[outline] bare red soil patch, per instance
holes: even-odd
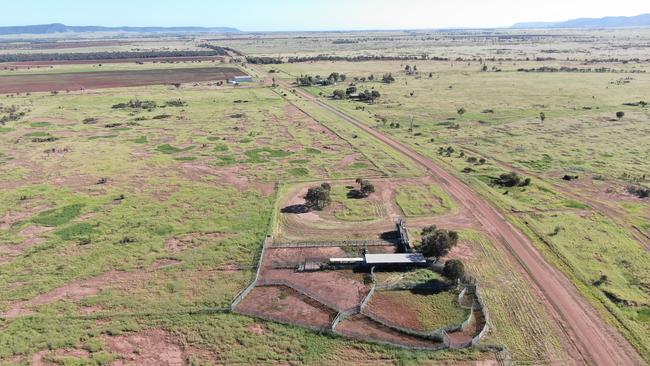
[[[61,350],[49,351],[41,351],[36,353],[32,355],[30,365],[33,366],[53,366],[61,364],[57,362],[49,362],[44,359],[63,360],[69,358],[87,358],[91,355],[88,351],[79,349],[59,349]]]
[[[252,323],[248,328],[248,330],[252,333],[256,335],[262,335],[266,334],[267,330],[264,326],[258,323]]]
[[[370,290],[370,286],[363,284],[363,279],[361,274],[355,274],[351,270],[346,271],[297,272],[292,269],[279,269],[264,271],[258,282],[260,284],[282,284],[293,288],[310,297],[319,301],[327,306],[340,311],[359,305]]]
[[[313,300],[286,286],[258,286],[250,292],[248,296],[237,306],[237,311],[244,314],[263,317],[284,323],[299,325],[314,329],[328,328],[336,315],[336,311],[332,310]]]
[[[8,311],[0,313],[0,317],[7,318],[12,318],[29,315],[33,313],[32,308],[63,300],[76,301],[99,294],[103,289],[121,286],[130,282],[147,278],[151,272],[179,263],[179,261],[163,259],[152,264],[149,269],[129,272],[117,271],[113,270],[102,274],[98,276],[68,283],[49,292],[37,296],[31,299],[16,302],[11,305]]]
[[[111,352],[119,355],[120,358],[112,363],[113,366],[134,365],[152,365],[183,366],[191,364],[191,361],[195,361],[217,363],[218,359],[216,355],[210,351],[181,346],[181,342],[164,330],[157,329],[153,329],[137,333],[117,336],[104,336],[103,338]]]
[[[403,327],[421,331],[425,330],[418,318],[417,310],[409,307],[397,297],[393,296],[382,296],[382,292],[375,292],[367,306],[364,310],[363,314],[375,315],[380,319],[384,319],[389,322],[386,324],[398,324]]]
[[[201,181],[205,179],[218,178],[220,182],[225,182],[231,184],[236,187],[239,191],[244,192],[248,191],[251,186],[261,193],[264,197],[270,195],[275,189],[274,183],[250,182],[247,176],[240,175],[242,168],[237,166],[221,168],[202,164],[188,164],[190,163],[180,165],[183,169],[181,174],[188,179],[195,181]]]
[[[107,71],[72,73],[63,73],[41,74],[0,76],[0,93],[35,92],[43,92],[59,90],[76,90],[110,88],[141,86],[163,84],[185,83],[201,81],[220,80],[226,80],[235,76],[244,75],[239,69],[224,67],[206,67],[204,68],[170,69],[162,69],[131,71]]]

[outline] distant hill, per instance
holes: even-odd
[[[227,33],[239,32],[237,28],[223,27],[113,27],[91,26],[68,26],[57,22],[52,24],[17,26],[12,26],[0,27],[0,35],[27,34],[46,34],[72,32],[82,33],[87,32],[124,32],[147,33],[189,33],[204,32]]]
[[[624,27],[637,27],[650,26],[650,14],[643,14],[641,15],[628,17],[622,16],[595,18],[581,18],[558,22],[535,22],[517,23],[512,26],[512,28],[601,28]]]

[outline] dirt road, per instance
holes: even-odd
[[[576,362],[601,365],[644,365],[645,363],[634,349],[618,331],[599,317],[598,312],[590,303],[583,298],[576,288],[564,274],[547,262],[535,247],[531,240],[510,224],[501,214],[458,178],[409,147],[375,130],[343,112],[301,90],[296,88],[298,94],[359,128],[408,157],[418,164],[430,171],[441,186],[460,204],[472,211],[478,220],[489,234],[497,247],[507,254],[512,255],[526,271],[530,280],[536,285],[545,298],[544,304],[558,321],[577,352],[572,353],[577,357]]]

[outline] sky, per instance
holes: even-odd
[[[351,30],[386,29],[408,29],[505,27],[517,22],[540,21],[559,21],[582,17],[629,16],[650,13],[650,0],[642,0],[434,0],[211,0],[28,0],[20,1],[0,0],[0,26],[63,23],[69,25],[132,26],[230,26],[246,31]]]

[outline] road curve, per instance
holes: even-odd
[[[302,96],[359,128],[408,157],[431,173],[455,200],[473,212],[477,219],[483,226],[497,246],[511,254],[524,269],[546,299],[545,304],[555,316],[580,355],[576,362],[600,365],[645,365],[644,361],[636,351],[618,331],[599,317],[598,312],[587,300],[583,298],[576,288],[564,274],[547,262],[535,247],[531,240],[509,223],[500,213],[457,177],[437,165],[431,160],[405,145],[372,128],[349,115],[312,96],[297,87],[296,92]]]

